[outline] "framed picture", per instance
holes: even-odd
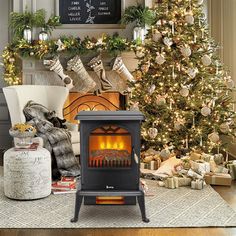
[[[124,0],[55,0],[56,15],[60,16],[60,21],[62,24],[61,28],[113,28],[111,29],[118,28],[122,28],[120,22],[125,6]]]

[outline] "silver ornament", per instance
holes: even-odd
[[[172,39],[167,37],[164,37],[163,41],[166,46],[170,47],[173,43]]]
[[[193,78],[191,79],[195,78],[196,74],[198,73],[198,69],[196,68],[189,68],[187,71],[187,74],[191,77],[189,78]]]
[[[155,92],[156,86],[153,84],[152,84],[149,89],[148,91],[150,95],[153,94],[154,90]]]
[[[139,59],[140,58],[144,57],[145,53],[144,52],[144,48],[142,47],[137,47],[136,50],[136,55]]]
[[[165,160],[169,158],[171,154],[169,150],[167,149],[163,149],[162,151],[161,149],[160,156],[163,160]]]
[[[58,46],[57,51],[63,51],[65,49],[65,45],[62,43],[61,39],[58,39],[56,43],[54,43]]]
[[[192,53],[190,47],[188,46],[183,46],[185,47],[181,47],[180,51],[183,56],[185,57],[189,57],[191,54]]]
[[[219,134],[216,132],[214,132],[210,134],[209,133],[208,138],[209,140],[214,143],[218,143],[220,139]]]
[[[232,81],[231,76],[227,76],[225,79],[225,85],[228,86],[226,87],[230,89],[234,88],[235,84],[233,80]]]
[[[162,37],[162,34],[158,31],[154,31],[152,37],[152,38],[154,42],[158,42]]]
[[[220,129],[222,133],[228,133],[230,129],[229,124],[227,123],[223,123],[220,125]]]
[[[42,30],[40,32],[38,37],[40,41],[47,41],[49,38],[49,36],[46,30],[44,29],[46,28],[42,28]]]
[[[149,128],[148,130],[148,134],[151,139],[155,139],[158,133],[158,130],[155,128]]]
[[[211,57],[208,55],[204,55],[201,59],[202,62],[204,66],[209,66],[212,62]]]
[[[211,109],[209,107],[205,106],[201,109],[201,114],[206,117],[207,116],[211,114]]]
[[[194,18],[192,14],[189,14],[185,15],[185,22],[191,25],[195,24],[194,23]]]
[[[157,64],[161,65],[166,61],[163,55],[159,53],[158,52],[155,60]]]
[[[181,92],[179,92],[181,96],[186,97],[189,95],[189,89],[187,87],[183,87],[180,91]]]

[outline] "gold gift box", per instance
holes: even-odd
[[[206,184],[215,185],[231,186],[232,179],[230,175],[230,174],[217,173],[215,174],[206,174],[205,176],[205,180]]]

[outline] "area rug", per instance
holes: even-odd
[[[75,194],[53,195],[40,200],[28,201],[21,201],[11,200],[5,197],[3,191],[3,180],[2,173],[0,173],[0,228],[117,228],[172,227],[219,227],[236,226],[236,214],[233,210],[210,186],[205,186],[204,190],[193,190],[186,187],[182,187],[178,189],[169,189],[162,187],[158,187],[156,181],[147,181],[150,191],[154,196],[147,196],[146,201],[147,215],[151,223],[142,223],[140,212],[138,205],[134,206],[82,206],[79,217],[78,223],[70,223],[70,219],[73,217],[74,209]]]

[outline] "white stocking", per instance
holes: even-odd
[[[93,80],[86,70],[79,56],[77,54],[74,58],[70,59],[67,63],[67,70],[72,70],[77,73],[78,77],[78,79],[82,81],[82,85],[81,83],[76,83],[76,81],[74,81],[75,87],[79,92],[86,93],[93,89],[96,85],[95,81]]]
[[[45,65],[52,71],[53,71],[57,74],[58,74],[60,78],[61,78],[65,85],[69,90],[73,88],[74,87],[73,82],[73,81],[69,76],[64,73],[63,68],[60,62],[59,57],[54,57],[53,59],[49,60],[44,60],[43,63]]]
[[[122,58],[120,57],[116,57],[115,62],[114,62],[112,70],[117,72],[120,76],[121,78],[126,79],[131,82],[134,82],[135,81],[134,78],[127,68],[123,62]]]

